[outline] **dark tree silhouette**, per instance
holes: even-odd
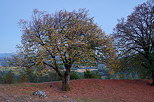
[[[147,70],[145,71],[149,71],[153,80],[152,85],[154,85],[154,0],[150,0],[136,7],[135,8],[132,14],[127,17],[127,19],[126,21],[123,17],[116,26],[114,30],[114,34],[113,35],[115,39],[115,44],[117,48],[119,54],[123,56],[124,57],[128,57],[134,55],[139,55],[138,60],[139,60],[143,63],[140,64]]]

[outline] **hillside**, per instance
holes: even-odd
[[[0,53],[0,66],[6,66],[7,64],[7,62],[5,58],[11,57],[11,56],[15,54],[13,53]]]
[[[0,58],[3,58],[10,57],[15,53],[0,53]]]
[[[154,91],[154,87],[150,86],[148,82],[152,82],[148,80],[109,80],[89,79],[83,79],[81,80],[73,80],[70,82],[72,90],[68,92],[64,92],[60,90],[61,86],[61,82],[52,82],[52,87],[50,87],[51,83],[50,82],[44,83],[28,83],[20,84],[4,85],[0,84],[0,102],[4,102],[9,99],[9,102],[21,102],[22,99],[22,102],[154,102],[154,97],[153,95]],[[32,93],[33,92],[37,90],[41,90],[45,91],[48,97],[46,98],[40,98],[37,96],[33,96]],[[68,97],[63,97],[63,96],[67,96]]]

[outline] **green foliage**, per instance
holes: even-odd
[[[62,79],[57,75],[57,73],[53,72],[47,72],[47,73],[42,75],[38,75],[38,73],[37,73],[33,70],[30,71],[30,69],[25,69],[21,71],[20,74],[18,82],[29,82],[38,83],[43,82],[58,81]]]
[[[122,76],[124,76],[124,78],[125,80],[128,76],[130,80],[131,79],[136,79],[132,76],[130,75],[133,74],[131,75],[135,74],[142,79],[150,79],[151,75],[150,71],[147,67],[147,69],[143,68],[145,67],[141,65],[145,64],[149,64],[144,62],[146,61],[143,61],[147,59],[145,59],[140,55],[139,54],[135,54],[133,55],[128,57],[124,57],[119,59],[120,61],[119,65],[121,68],[120,70],[116,70],[115,73],[115,74],[119,76],[119,77],[123,75],[121,75],[119,74],[125,74]],[[140,59],[144,59],[144,60],[141,61]]]
[[[22,68],[19,72],[18,74],[16,71],[16,73],[12,71],[4,71],[0,70],[0,84],[9,84],[17,82],[23,83],[24,82],[31,82],[35,83],[46,82],[56,81],[60,81],[61,79],[57,74],[56,72],[52,72],[50,71],[45,74],[41,76],[38,76],[35,72],[34,70],[28,69],[24,69]],[[92,78],[100,79],[102,77],[96,72],[92,72],[88,70],[87,71],[83,73],[72,71],[70,74],[70,79],[73,80],[77,79]],[[64,73],[63,71],[62,73]]]
[[[88,70],[87,69],[85,73],[84,71],[84,77],[87,78],[92,78],[92,72]]]
[[[60,81],[62,79],[56,74],[58,73],[53,72],[49,72],[48,75],[49,77],[48,78],[52,81]],[[76,79],[80,79],[83,78],[81,74],[77,72],[72,71],[70,74],[70,79],[72,80]],[[63,71],[62,73],[64,73]]]
[[[14,83],[14,80],[15,76],[13,72],[13,70],[12,72],[11,70],[7,72],[4,78],[4,83],[6,84],[10,84]]]
[[[73,79],[81,79],[81,75],[80,77],[79,73],[72,71],[70,75],[70,79],[72,80]]]
[[[0,83],[2,83],[2,85],[5,81],[5,77],[6,71],[0,70]]]
[[[84,73],[84,78],[90,78],[101,79],[101,76],[97,73],[99,72],[95,72],[88,70],[87,69]]]
[[[62,79],[56,74],[58,73],[53,72],[49,72],[48,74],[51,81],[58,81]]]
[[[37,78],[36,74],[35,74],[33,69],[29,68],[22,68],[19,73],[20,73],[20,76],[19,79],[20,77],[19,82],[37,82]]]
[[[28,77],[25,73],[21,72],[19,78],[19,82],[22,82],[20,83],[24,82],[28,82]]]
[[[11,71],[6,71],[0,70],[0,83],[3,84],[10,84],[14,83],[14,73]]]
[[[127,72],[117,72],[107,77],[106,79],[125,79],[132,80],[137,79],[141,79],[140,74],[135,72],[129,72],[125,71]],[[144,77],[144,79],[145,79],[145,78]]]
[[[112,79],[111,76],[107,76],[107,77],[104,78],[106,79]]]

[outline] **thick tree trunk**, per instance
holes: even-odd
[[[70,78],[70,69],[66,69],[66,71],[63,78],[62,79],[62,90],[65,91],[70,91],[70,84],[69,86]]]

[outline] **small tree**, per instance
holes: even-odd
[[[114,34],[115,41],[118,52],[120,54],[124,57],[129,57],[129,56],[133,58],[133,56],[138,56],[136,60],[140,60],[142,67],[144,67],[146,70],[146,72],[150,72],[151,76],[152,80],[153,78],[153,83],[152,83],[154,86],[154,0],[149,0],[147,2],[137,6],[132,14],[127,17],[127,20],[121,19],[117,25],[116,26]],[[137,67],[140,68],[142,68],[141,67]]]
[[[54,14],[48,14],[45,12],[34,10],[33,17],[32,15],[32,20],[28,22],[28,21],[21,20],[20,23],[22,27],[23,34],[22,37],[22,44],[20,47],[20,53],[21,53],[26,57],[24,58],[32,61],[31,65],[44,66],[44,65],[48,66],[45,68],[50,68],[55,70],[62,80],[62,90],[66,91],[70,90],[69,82],[70,78],[70,71],[73,66],[79,65],[83,65],[90,66],[94,65],[103,58],[107,55],[110,55],[105,53],[111,51],[111,49],[109,49],[110,45],[110,41],[109,37],[106,36],[98,26],[98,25],[94,23],[93,18],[88,17],[88,13],[89,12],[84,9],[80,9],[77,11],[73,10],[75,11],[70,12],[63,10],[59,11]],[[61,73],[61,71],[64,71],[64,74]]]

